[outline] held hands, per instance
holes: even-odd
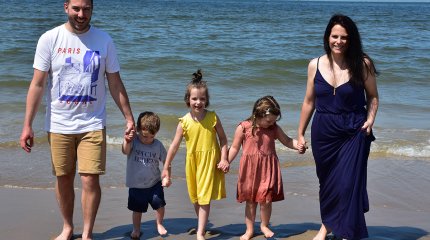
[[[227,173],[229,170],[230,165],[228,161],[226,159],[222,159],[217,165],[217,168],[225,173]]]
[[[307,143],[304,138],[305,137],[298,137],[297,144],[298,153],[300,154],[304,154],[305,153],[307,148],[308,148]]]
[[[170,178],[165,177],[163,178],[162,179],[162,186],[165,187],[169,187],[172,183]]]
[[[169,170],[165,169],[164,168],[161,175],[162,181],[162,186],[164,187],[168,187],[172,184],[170,176]]]
[[[125,135],[131,134],[130,133],[133,129],[133,131],[137,130],[135,128],[134,122],[132,121],[127,121],[126,126],[126,128],[124,134]]]
[[[130,143],[132,141],[136,134],[135,130],[130,130],[128,134],[126,133],[128,132],[125,132],[124,139],[127,143]]]

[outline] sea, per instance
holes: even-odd
[[[160,116],[162,124],[157,137],[168,148],[172,140],[179,117],[183,116],[188,110],[183,100],[186,85],[196,70],[201,68],[209,87],[211,104],[208,108],[217,112],[231,143],[237,124],[248,117],[256,100],[264,95],[272,95],[281,104],[282,118],[278,123],[290,137],[296,138],[300,111],[306,87],[307,67],[310,60],[323,54],[323,35],[328,21],[333,14],[340,13],[350,16],[358,26],[365,52],[373,59],[380,74],[377,78],[380,101],[379,109],[374,126],[375,141],[372,146],[369,161],[390,160],[430,161],[430,24],[430,3],[392,2],[373,2],[257,0],[128,0],[124,1],[104,0],[95,0],[92,21],[92,25],[108,32],[115,42],[121,66],[120,73],[128,93],[135,118],[141,111],[154,111]],[[41,105],[33,123],[36,138],[33,150],[30,154],[24,152],[19,145],[25,109],[26,96],[33,72],[32,66],[36,44],[41,34],[67,21],[61,0],[32,0],[10,1],[0,0],[1,11],[0,18],[0,186],[18,188],[53,188],[55,180],[51,173],[50,156],[44,125],[45,103]],[[107,173],[102,178],[104,187],[124,187],[126,158],[121,152],[122,137],[125,125],[124,119],[110,96],[107,103],[107,132],[108,136]],[[312,149],[302,156],[278,143],[277,150],[283,168],[313,164]],[[183,177],[185,143],[182,144],[174,162],[176,178]],[[310,126],[305,137],[310,141]],[[237,158],[232,168],[237,168]]]

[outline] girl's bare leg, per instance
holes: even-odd
[[[196,235],[196,239],[199,240],[205,240],[206,226],[207,224],[210,211],[210,204],[204,205],[200,205],[197,203],[195,203],[194,206],[198,220],[198,226]]]
[[[260,203],[260,213],[261,223],[260,227],[262,232],[266,238],[270,238],[274,236],[274,235],[273,231],[270,230],[268,226],[269,226],[272,210],[272,203],[270,202],[266,202],[268,203]]]
[[[240,240],[248,240],[252,238],[254,233],[254,226],[256,215],[256,211],[257,203],[255,202],[247,201],[246,204],[245,211],[245,215],[246,231],[240,238]]]
[[[156,218],[157,230],[160,235],[166,235],[167,233],[167,231],[163,225],[162,225],[164,217],[165,209],[166,208],[162,207],[156,210]]]

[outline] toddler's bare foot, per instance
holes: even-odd
[[[165,228],[162,224],[157,224],[157,229],[159,234],[161,235],[165,235],[167,234],[167,230]]]
[[[252,238],[253,236],[253,232],[251,231],[246,231],[240,238],[240,240],[248,240]]]
[[[140,239],[141,232],[137,230],[133,230],[130,235],[130,238],[133,239]]]
[[[54,239],[57,240],[68,240],[72,239],[73,235],[73,229],[71,228],[63,228],[62,233]]]
[[[266,238],[270,238],[274,236],[274,233],[266,226],[261,226],[261,230],[265,237]]]

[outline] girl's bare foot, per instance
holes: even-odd
[[[167,230],[165,228],[162,224],[157,224],[157,229],[159,234],[162,235],[162,236],[167,234]]]
[[[73,229],[70,228],[70,229],[63,228],[63,230],[61,234],[54,239],[57,240],[68,240],[72,239],[73,235]]]
[[[137,230],[133,230],[130,235],[131,239],[140,239],[141,232]]]
[[[240,240],[248,240],[252,238],[253,236],[253,232],[251,231],[246,231],[240,238]]]
[[[196,234],[196,239],[199,240],[206,240],[205,236],[200,234]]]
[[[274,233],[266,226],[262,226],[260,227],[263,234],[264,234],[265,238],[270,238],[274,236]]]

